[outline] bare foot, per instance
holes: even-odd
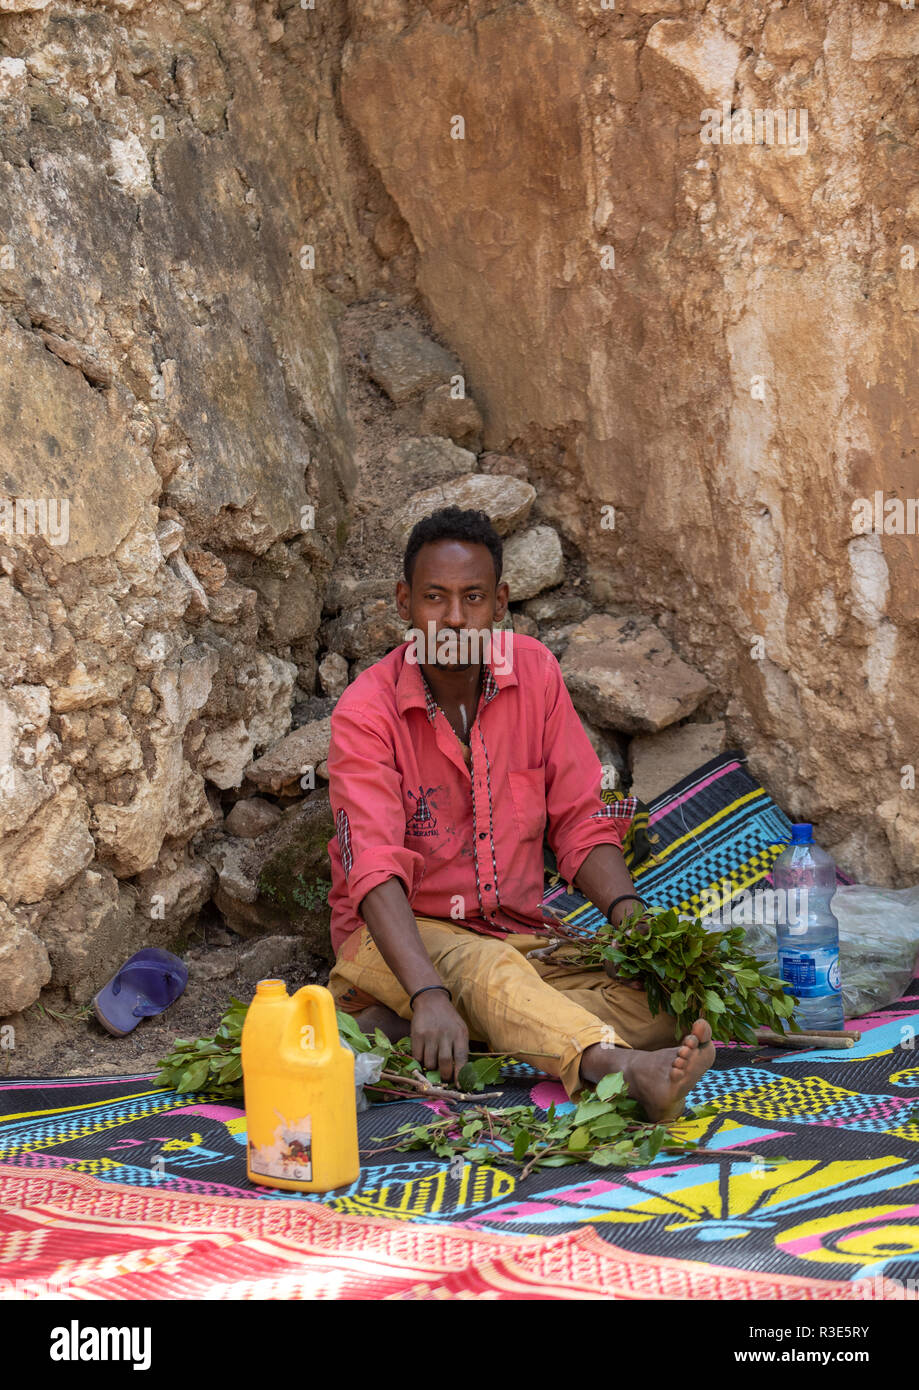
[[[583,1080],[593,1086],[609,1072],[622,1072],[626,1079],[629,1095],[641,1105],[650,1121],[673,1121],[682,1114],[688,1092],[714,1060],[715,1053],[710,1024],[699,1018],[679,1046],[651,1052],[619,1048],[604,1048],[599,1043],[587,1048],[581,1056],[580,1073]]]
[[[378,1027],[390,1041],[394,1043],[411,1035],[411,1023],[401,1018],[384,1004],[376,1003],[355,1016],[361,1031],[372,1037]]]

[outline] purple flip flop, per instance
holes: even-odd
[[[142,1018],[160,1014],[179,998],[186,988],[188,975],[187,967],[179,958],[169,952],[156,948],[146,948],[134,954],[93,998],[94,1013],[102,1026],[113,1036],[125,1036],[136,1028]]]

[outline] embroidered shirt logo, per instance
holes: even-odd
[[[425,790],[420,783],[417,797],[411,789],[407,789],[409,798],[416,802],[416,807],[406,824],[406,835],[425,837],[435,837],[438,833],[436,828],[437,820],[433,813],[437,805],[430,799],[433,792],[441,789],[436,787],[429,787]]]

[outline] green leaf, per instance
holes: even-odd
[[[622,1072],[612,1072],[606,1074],[597,1084],[595,1089],[597,1097],[602,1100],[608,1100],[626,1091],[626,1081]]]
[[[613,1104],[600,1100],[588,1101],[579,1105],[574,1115],[574,1125],[581,1125],[598,1117],[610,1113],[614,1108]]]
[[[531,1142],[531,1135],[525,1130],[521,1129],[516,1132],[513,1144],[513,1157],[516,1162],[521,1162],[529,1149]]]
[[[220,1085],[237,1080],[242,1076],[242,1067],[240,1058],[237,1056],[231,1056],[224,1064],[219,1073],[217,1079]]]
[[[179,1084],[176,1088],[179,1093],[185,1093],[199,1090],[208,1075],[208,1061],[204,1059],[192,1064],[184,1073]]]
[[[725,1012],[725,1005],[720,997],[710,989],[706,989],[704,997],[705,1007],[708,1012],[716,1014],[721,1014]]]
[[[614,1113],[592,1123],[590,1127],[593,1137],[599,1139],[609,1138],[622,1131],[626,1126],[628,1122],[624,1116]]]
[[[582,1126],[574,1130],[568,1141],[568,1148],[574,1151],[579,1152],[587,1148],[590,1142],[590,1133],[586,1126]]]
[[[369,1049],[370,1043],[368,1038],[359,1027],[354,1016],[336,1009],[336,1017],[339,1034],[347,1039],[357,1051],[364,1051]]]

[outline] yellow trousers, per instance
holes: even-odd
[[[486,937],[449,921],[415,917],[426,950],[469,1031],[470,1040],[487,1044],[489,1050],[513,1056],[559,1078],[571,1098],[584,1086],[579,1075],[580,1053],[593,1044],[651,1050],[674,1046],[678,1039],[674,1018],[664,1013],[652,1017],[645,993],[610,979],[603,970],[575,970],[556,961],[527,960],[527,952],[547,945],[547,937],[511,934],[504,939]],[[345,941],[330,975],[329,988],[339,1006],[354,1012],[376,999],[404,1019],[410,1019],[409,997],[387,965],[365,926]]]

